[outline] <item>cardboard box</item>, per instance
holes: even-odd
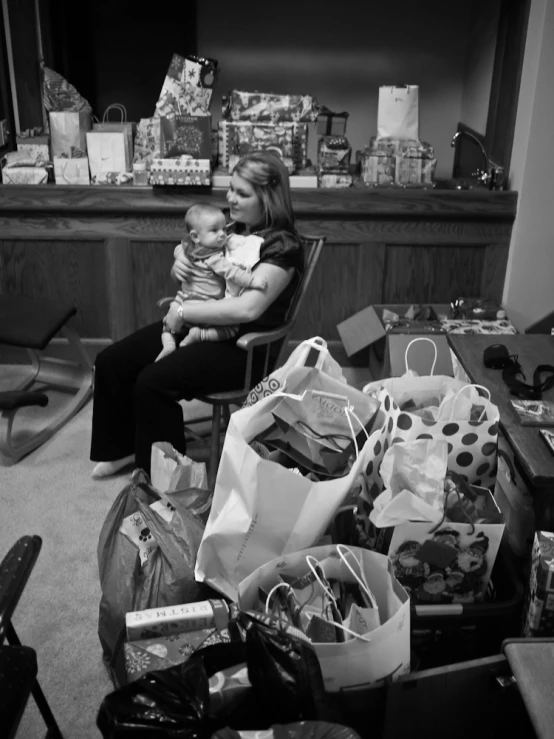
[[[337,325],[337,329],[348,357],[366,351],[373,381],[391,376],[400,376],[405,373],[405,354],[407,346],[412,339],[420,337],[431,339],[437,348],[437,362],[433,374],[453,376],[453,369],[450,351],[445,332],[427,322],[421,322],[420,327],[413,323],[409,326],[397,326],[387,331],[383,317],[383,311],[388,310],[402,318],[410,310],[411,304],[375,304],[367,307]],[[409,357],[409,367],[420,374],[429,374],[434,352],[429,353],[430,346],[425,342],[419,342],[411,347]],[[438,317],[447,315],[450,308],[447,304],[432,304],[433,308]]]
[[[128,641],[134,641],[176,633],[181,633],[216,627],[221,630],[227,626],[229,615],[229,611],[224,600],[210,600],[193,603],[154,608],[133,612],[127,612],[126,617],[126,629]]]
[[[532,552],[530,573],[526,591],[524,610],[524,618],[522,635],[524,638],[549,637],[554,636],[554,532],[538,531],[535,534]]]

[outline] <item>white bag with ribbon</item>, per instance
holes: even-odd
[[[382,454],[387,429],[383,424],[380,410],[373,425],[374,432],[367,436],[363,448],[358,448],[354,426],[359,421],[352,416],[351,425],[356,457],[347,475],[324,481],[314,481],[271,460],[261,458],[249,443],[274,423],[272,411],[281,401],[283,394],[277,393],[232,413],[226,435],[216,481],[212,506],[198,555],[195,576],[232,599],[236,599],[238,584],[258,567],[275,557],[314,545],[324,533],[336,512],[344,502],[359,475],[376,456]],[[352,415],[347,407],[345,414]]]
[[[392,443],[420,439],[445,439],[448,444],[448,468],[466,477],[471,484],[487,487],[494,484],[498,434],[499,408],[490,401],[490,392],[483,386],[467,384],[452,377],[433,375],[434,363],[429,376],[417,376],[410,372],[408,362],[410,346],[417,341],[427,341],[436,352],[436,345],[424,337],[411,341],[406,350],[406,375],[370,383],[362,390],[381,402],[383,410],[394,429],[392,433]],[[479,394],[479,390],[483,391],[485,397]]]
[[[253,388],[245,402],[246,407],[252,405],[262,398],[266,397],[285,387],[287,377],[294,368],[309,366],[307,363],[312,351],[318,352],[318,356],[314,366],[328,375],[345,383],[347,382],[338,363],[330,354],[325,340],[316,336],[302,342],[296,347],[283,365],[276,369]]]
[[[302,577],[314,571],[311,562],[317,563],[327,579],[348,583],[358,583],[378,607],[378,615],[367,620],[365,629],[352,629],[351,618],[346,625],[334,624],[346,632],[346,640],[342,642],[314,642],[314,648],[320,662],[326,690],[333,692],[346,688],[360,687],[386,679],[396,679],[410,670],[410,604],[408,595],[394,576],[390,561],[386,556],[364,549],[339,545],[310,548],[287,554],[262,565],[239,584],[238,601],[241,609],[255,609],[259,602],[260,587],[266,592],[282,583],[281,575]],[[327,595],[334,600],[334,594],[327,590]]]
[[[415,85],[404,85],[402,86],[383,86],[379,87],[378,110],[378,137],[389,137],[397,139],[404,139],[419,140],[419,87]]]
[[[63,157],[54,157],[54,172],[56,185],[90,185],[89,164],[88,157],[71,158]]]

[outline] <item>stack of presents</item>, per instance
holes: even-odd
[[[277,697],[286,689],[294,707],[293,720],[322,720],[316,697],[323,695],[328,709],[347,691],[363,696],[427,667],[426,656],[451,628],[460,629],[458,661],[498,653],[503,637],[554,633],[554,534],[515,531],[500,496],[497,468],[499,410],[486,391],[455,372],[450,356],[442,356],[441,335],[422,329],[409,335],[400,363],[390,355],[380,375],[360,389],[349,384],[323,339],[315,337],[299,344],[286,362],[252,390],[243,407],[231,413],[214,490],[208,489],[205,468],[161,441],[152,446],[151,477],[137,468],[114,503],[101,530],[98,551],[101,590],[99,637],[116,688],[102,703],[98,726],[113,726],[133,715],[133,726],[147,726],[147,721],[186,720],[175,710],[175,695],[195,706],[194,721],[206,718],[241,729],[245,714],[264,725],[286,722]],[[462,634],[473,629],[483,650],[480,627],[494,613],[493,638],[482,653],[464,652]],[[514,560],[533,562],[526,600]],[[353,714],[334,713],[335,722],[356,729]],[[432,324],[432,317],[412,306],[413,323]],[[440,370],[429,372],[435,344],[441,360]],[[340,332],[347,352],[351,338],[343,326]],[[414,638],[430,633],[427,644]]]
[[[44,69],[43,100],[48,122],[45,128],[21,132],[16,138],[17,150],[6,154],[2,163],[3,184],[40,184],[85,185],[94,184],[228,187],[232,168],[241,156],[252,150],[271,150],[281,157],[291,176],[291,187],[344,188],[354,186],[432,186],[436,162],[432,146],[419,140],[419,106],[417,86],[379,88],[378,133],[352,163],[352,148],[346,136],[348,112],[334,113],[309,95],[253,92],[234,89],[222,98],[221,116],[216,129],[212,124],[213,90],[219,67],[217,60],[190,55],[184,57],[174,53],[151,117],[128,122],[126,108],[117,102],[109,105],[100,118],[94,115],[91,106],[68,81],[49,68]],[[308,134],[317,136],[316,164],[308,159]]]

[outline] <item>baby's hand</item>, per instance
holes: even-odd
[[[266,278],[262,277],[253,277],[253,278],[250,284],[250,288],[259,290],[263,291],[267,289],[268,285]]]
[[[170,306],[164,320],[165,325],[169,330],[174,331],[178,331],[181,327],[182,321],[178,314],[178,306],[174,301]]]

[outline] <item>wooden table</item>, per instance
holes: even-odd
[[[511,642],[506,642],[503,649],[525,705],[530,719],[538,739],[550,739],[554,733],[554,639],[538,640],[515,640]]]
[[[486,369],[482,360],[485,348],[493,344],[504,344],[511,355],[517,354],[527,382],[532,383],[533,370],[540,364],[554,365],[554,336],[544,335],[463,335],[449,334],[448,339],[462,366],[473,382],[487,387],[491,393],[492,400],[500,409],[500,429],[513,452],[517,466],[533,496],[537,529],[554,531],[554,458],[539,435],[538,427],[522,426],[510,404],[510,393],[502,378],[502,370]],[[554,388],[543,394],[543,399],[554,401]]]

